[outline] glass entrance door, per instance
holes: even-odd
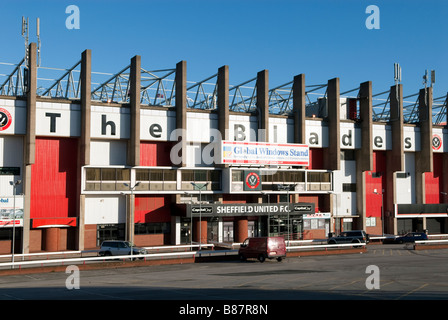
[[[182,219],[181,223],[180,232],[180,238],[181,244],[190,244],[191,242],[191,226],[190,219]]]
[[[217,217],[213,217],[209,219],[207,227],[207,234],[208,240],[213,242],[217,242],[219,241],[218,237],[219,233],[219,218]]]
[[[248,221],[248,237],[258,237],[258,231],[257,224],[259,224],[255,221]]]
[[[233,242],[234,240],[233,227],[234,229],[233,222],[223,222],[223,241],[226,242]]]

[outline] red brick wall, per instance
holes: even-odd
[[[87,249],[92,249],[97,248],[96,242],[97,234],[97,225],[85,225],[84,236],[84,248]]]
[[[327,237],[327,235],[325,231],[325,229],[314,229],[312,230],[304,230],[303,233],[303,238],[304,240],[317,239],[323,239]]]
[[[0,241],[0,254],[11,254],[11,246],[12,248],[11,240],[3,240],[5,241]]]
[[[30,253],[34,252],[38,252],[42,251],[42,229],[36,229],[34,230],[30,230],[30,247],[29,249]]]
[[[136,246],[145,246],[143,247],[152,246],[156,246],[163,245],[167,244],[165,238],[166,238],[164,234],[153,234],[149,235],[135,235],[134,238],[134,242]]]

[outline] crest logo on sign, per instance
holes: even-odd
[[[0,108],[0,132],[9,128],[12,122],[12,118],[10,112],[3,108]]]
[[[254,191],[261,190],[261,179],[259,173],[255,171],[244,171],[244,178],[245,176],[244,183],[244,190],[247,191]]]
[[[432,140],[432,146],[433,150],[439,150],[441,148],[442,144],[442,140],[440,136],[436,134],[434,134]]]

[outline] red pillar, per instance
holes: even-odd
[[[235,241],[238,242],[243,242],[248,236],[248,222],[247,217],[237,217],[235,220]]]
[[[203,219],[200,222],[199,218],[195,218],[194,220],[193,239],[194,242],[199,242],[199,238],[200,238],[199,234],[201,233],[201,244],[206,244],[207,242],[207,221]]]
[[[44,232],[44,245],[45,251],[51,252],[55,252],[58,251],[59,235],[59,228],[46,228]]]

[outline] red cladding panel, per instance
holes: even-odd
[[[325,169],[323,166],[323,149],[321,148],[310,148],[309,157],[309,165],[308,169],[314,169],[316,170],[321,169]]]
[[[136,196],[135,201],[135,210],[134,217],[135,223],[163,222],[171,222],[171,213],[170,196]]]
[[[375,151],[373,154],[373,171],[365,172],[366,186],[366,206],[367,210],[366,215],[368,217],[381,217],[382,209],[382,199],[381,195],[375,194],[374,191],[380,194],[384,192],[384,202],[386,202],[387,184],[387,179],[386,174],[387,170],[386,165],[386,153],[383,151]]]
[[[43,220],[40,218],[51,218],[52,224],[63,224],[67,219],[61,219],[60,223],[53,218],[77,217],[77,173],[78,143],[78,139],[63,138],[59,139],[45,138],[36,138],[35,163],[31,169],[31,195],[30,218],[36,219],[33,223],[37,223],[41,225],[37,220]]]
[[[140,166],[171,166],[172,164],[170,158],[170,154],[173,143],[169,142],[142,142],[140,146]]]
[[[435,153],[433,155],[433,172],[425,172],[425,200],[427,204],[443,203],[443,196],[441,193],[442,189],[443,163],[443,154]]]

